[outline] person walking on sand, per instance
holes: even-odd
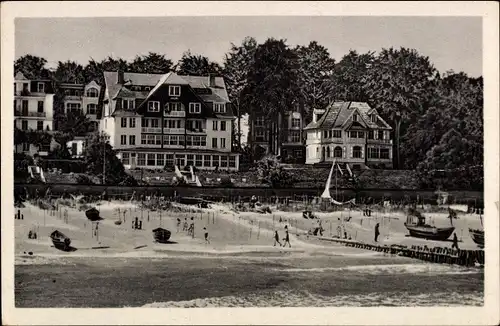
[[[375,236],[374,241],[377,242],[378,242],[378,238],[380,234],[379,228],[379,224],[378,222],[375,226]]]
[[[186,217],[183,225],[183,231],[187,231],[188,229],[188,224],[187,219]]]
[[[285,247],[287,243],[288,243],[288,244],[291,249],[291,245],[290,242],[288,229],[286,229],[285,232],[285,236],[284,240],[283,247]]]
[[[454,233],[453,240],[452,249],[456,249],[459,250],[458,243],[458,239],[456,233]]]
[[[189,226],[188,233],[188,235],[191,235],[194,239],[194,217],[191,217],[191,222]]]
[[[210,242],[208,236],[208,232],[205,226],[203,229],[204,230],[204,234],[205,244],[210,244]]]
[[[177,218],[177,226],[176,224],[177,228],[177,233],[179,233],[181,222],[180,218]]]
[[[281,248],[282,244],[279,239],[279,235],[277,230],[275,230],[274,239],[274,245],[272,246],[276,246],[277,242]]]

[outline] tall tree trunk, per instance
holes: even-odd
[[[241,124],[240,105],[240,94],[238,95],[237,106],[237,135],[238,139],[237,140],[238,148],[240,149],[242,148],[241,143]]]
[[[395,150],[396,148],[395,163],[396,169],[400,169],[400,133],[401,119],[399,116],[396,120],[395,141]]]

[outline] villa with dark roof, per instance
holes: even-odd
[[[231,106],[223,78],[212,76],[180,76],[173,72],[165,74],[150,74],[115,72],[104,72],[105,85],[101,91],[98,113],[100,131],[106,134],[110,143],[126,168],[140,168],[159,169],[165,166],[193,166],[199,169],[239,170],[239,155],[231,152],[233,122],[235,118]]]
[[[367,166],[392,168],[392,142],[390,134],[392,129],[380,116],[377,111],[364,102],[333,102],[325,110],[314,110],[313,121],[304,128],[306,135],[306,164],[313,164],[336,161],[341,164],[348,164],[351,169],[360,169]]]

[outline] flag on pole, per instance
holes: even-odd
[[[346,167],[351,177],[353,176],[353,174],[348,164],[346,164]]]
[[[337,167],[341,175],[343,175],[343,172],[339,164],[337,164]]]

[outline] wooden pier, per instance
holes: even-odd
[[[417,246],[413,245],[410,247],[399,245],[374,245],[345,239],[324,237],[317,237],[321,240],[330,241],[342,244],[346,246],[379,252],[422,260],[435,263],[452,264],[469,267],[476,266],[484,266],[485,257],[484,254],[484,250],[454,250],[449,248],[441,247],[428,248],[427,246]]]

